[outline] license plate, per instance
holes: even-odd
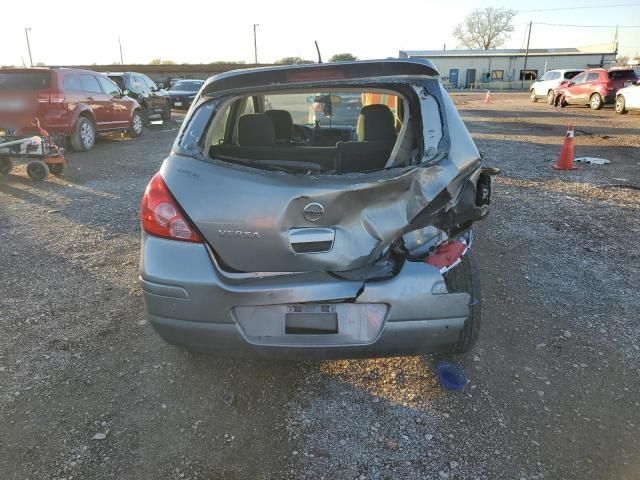
[[[178,106],[182,106],[182,102],[176,101],[174,104],[174,105],[180,107]]]

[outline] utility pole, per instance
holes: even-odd
[[[527,40],[526,49],[525,53],[524,64],[522,80],[521,88],[524,89],[524,83],[526,76],[527,63],[529,50],[530,39],[531,33],[532,23],[530,20],[529,25],[529,30]]]
[[[28,32],[31,31],[31,28],[26,27],[25,29],[25,33],[28,50],[30,62],[30,66],[33,67],[33,63],[31,50],[30,45],[29,36]]]
[[[260,26],[258,25],[260,24],[253,24],[254,47],[254,63],[256,64],[258,63],[257,48],[257,44],[256,27]]]
[[[124,65],[123,58],[122,48],[121,39],[119,35],[118,39],[119,43],[119,48],[121,63],[121,65]]]

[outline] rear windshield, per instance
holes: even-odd
[[[35,90],[48,89],[50,86],[50,72],[0,72],[0,91],[16,91]]]
[[[178,91],[190,91],[197,92],[200,88],[204,82],[188,81],[177,81],[171,88],[171,90]]]
[[[613,80],[634,80],[637,78],[636,73],[632,70],[615,70],[608,72],[609,78]]]
[[[566,79],[571,79],[573,78],[580,73],[582,72],[578,71],[568,71],[570,72],[565,72],[564,77]]]
[[[259,168],[280,170],[290,172],[321,172],[344,173],[376,171],[391,165],[404,166],[411,164],[417,148],[416,131],[410,121],[403,125],[409,117],[407,100],[389,91],[360,90],[354,89],[248,95],[229,102],[217,112],[204,142],[210,157]],[[401,147],[393,154],[397,142]]]

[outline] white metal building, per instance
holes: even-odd
[[[536,80],[546,71],[554,69],[585,69],[591,67],[609,67],[616,57],[616,43],[607,44],[573,48],[541,49],[530,49],[528,53],[526,71],[524,70],[525,50],[517,49],[471,50],[437,50],[399,51],[399,58],[427,58],[433,61],[439,69],[443,83],[448,84],[453,88],[467,88],[479,83],[502,82],[518,82],[522,80]]]

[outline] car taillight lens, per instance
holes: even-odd
[[[63,93],[59,92],[41,92],[37,94],[37,99],[39,103],[64,103],[65,98]]]
[[[141,224],[144,231],[151,235],[175,240],[202,243],[202,240],[189,223],[179,208],[163,179],[159,172],[151,180],[148,185],[143,196],[141,208]]]
[[[64,103],[65,99],[64,93],[60,92],[52,92],[50,95],[50,102],[59,104]]]

